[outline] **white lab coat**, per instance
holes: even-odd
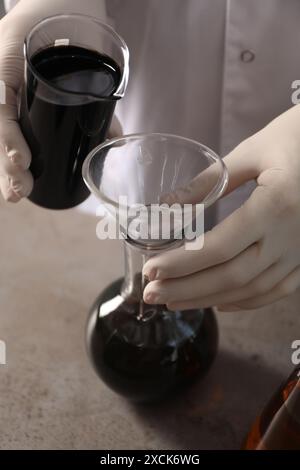
[[[109,21],[127,42],[131,54],[129,86],[125,97],[117,106],[117,113],[123,125],[124,133],[143,132],[165,132],[179,134],[201,141],[224,156],[240,142],[267,124],[270,120],[292,106],[292,82],[300,77],[300,0],[106,0]],[[223,216],[235,209],[249,194],[252,185],[246,185],[222,201],[221,212]],[[90,202],[82,207],[92,208]]]

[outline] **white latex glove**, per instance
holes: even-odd
[[[31,154],[27,144],[21,132],[17,119],[17,94],[23,82],[24,72],[23,43],[26,35],[34,24],[45,17],[61,13],[81,13],[96,17],[105,21],[106,17],[104,0],[21,0],[0,22],[0,191],[5,199],[12,202],[16,202],[30,194],[33,186],[33,178],[28,169],[31,161]],[[119,133],[118,124],[114,123],[116,128],[111,134],[115,135]]]
[[[168,252],[150,259],[144,266],[144,273],[151,281],[144,290],[144,298],[147,303],[166,304],[171,310],[213,306],[218,306],[219,310],[229,310],[254,309],[271,303],[294,292],[300,285],[300,106],[298,105],[281,115],[259,132],[243,142],[224,159],[229,172],[229,184],[227,194],[250,179],[256,179],[257,187],[245,204],[205,235],[204,248],[198,251],[188,251],[182,248]],[[180,191],[172,197],[182,202],[196,202],[205,178],[204,172],[192,185],[188,192]]]

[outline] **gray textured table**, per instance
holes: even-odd
[[[0,246],[1,269],[0,274],[0,339],[5,340],[7,347],[7,365],[0,367],[0,418],[1,422],[0,449],[37,449],[221,449],[238,448],[250,424],[274,388],[290,370],[291,341],[300,337],[299,293],[287,300],[256,312],[222,314],[218,317],[221,332],[220,349],[217,361],[205,380],[189,389],[180,397],[156,406],[134,406],[112,392],[96,378],[88,362],[84,347],[84,329],[87,310],[99,291],[109,282],[118,276],[123,264],[121,246],[116,241],[100,242],[95,237],[96,218],[72,210],[57,213],[39,209],[25,201],[14,207],[0,202],[1,241]]]

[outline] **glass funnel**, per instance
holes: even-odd
[[[214,204],[224,191],[228,177],[224,163],[214,152],[202,144],[186,138],[165,134],[135,134],[107,141],[92,151],[85,160],[83,167],[83,177],[90,191],[95,194],[105,207],[112,220],[116,221],[125,246],[125,276],[106,288],[99,296],[91,309],[87,325],[87,345],[89,355],[97,373],[111,388],[135,401],[143,402],[159,400],[178,388],[204,374],[209,368],[216,354],[218,339],[218,329],[212,309],[196,309],[181,311],[169,311],[165,305],[146,305],[143,300],[143,291],[147,281],[142,274],[143,265],[149,257],[168,249],[174,249],[185,241],[186,233],[192,233],[197,241],[203,234],[203,223],[198,228],[198,218],[202,221],[208,208]],[[187,218],[184,209],[187,204],[189,209]],[[196,230],[190,230],[196,223]]]

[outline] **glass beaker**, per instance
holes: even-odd
[[[143,263],[151,256],[184,243],[182,236],[182,225],[178,223],[179,217],[169,218],[169,237],[161,236],[165,225],[161,218],[155,218],[155,228],[151,231],[153,220],[147,216],[154,208],[163,205],[165,211],[169,206],[164,201],[174,197],[179,188],[194,210],[199,203],[205,212],[224,192],[228,177],[224,163],[213,151],[197,142],[181,137],[165,134],[135,134],[107,141],[92,151],[85,161],[83,167],[83,177],[91,192],[95,194],[105,206],[110,215],[117,219],[125,245],[125,277],[116,281],[102,292],[91,309],[87,325],[87,345],[90,358],[98,375],[115,391],[135,401],[142,402],[156,401],[168,395],[172,391],[202,375],[208,370],[216,354],[218,341],[218,328],[212,309],[197,309],[182,311],[169,311],[165,305],[146,305],[143,300],[143,291],[147,281],[142,274]],[[190,200],[191,188],[199,183],[197,201]],[[137,231],[137,227],[147,223],[147,230]],[[131,212],[132,208],[144,209],[140,212]],[[192,211],[192,222],[197,211]]]
[[[52,209],[65,209],[73,207],[84,201],[89,196],[89,192],[82,178],[82,164],[87,154],[96,146],[105,140],[111,121],[117,100],[123,97],[127,85],[129,70],[129,54],[125,42],[112,28],[92,17],[75,14],[51,16],[36,24],[26,37],[24,46],[25,64],[25,81],[21,95],[19,115],[21,127],[32,153],[31,171],[34,177],[34,188],[28,199],[41,206]]]

